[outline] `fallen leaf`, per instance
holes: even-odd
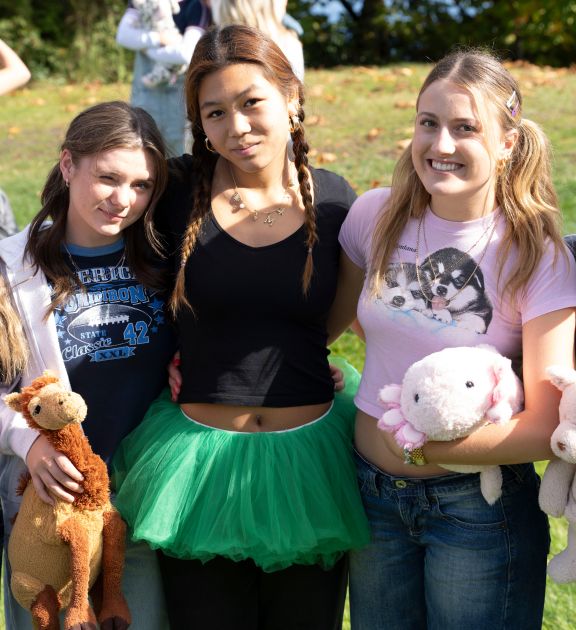
[[[325,118],[322,116],[316,115],[306,116],[305,122],[307,126],[320,126],[324,124],[325,124]]]
[[[370,184],[370,188],[375,188],[380,187],[381,183],[379,180],[372,180]]]
[[[74,112],[78,111],[78,105],[74,104],[67,104],[64,109],[65,109],[66,112],[74,113]]]
[[[332,103],[336,100],[336,96],[332,94],[328,94],[322,97],[327,102]]]
[[[397,101],[394,103],[394,107],[400,109],[411,109],[415,108],[417,102],[413,101]]]
[[[413,71],[411,68],[405,67],[403,67],[398,70],[398,72],[403,76],[404,76],[408,77],[413,75]]]
[[[44,106],[46,103],[45,99],[44,99],[40,97],[35,99],[32,102],[33,105],[40,106]]]
[[[373,128],[367,133],[366,138],[368,141],[372,141],[376,139],[380,134],[381,129],[377,128]]]
[[[324,88],[323,85],[315,85],[307,92],[312,96],[321,96],[323,92]]]
[[[333,153],[327,152],[323,152],[318,155],[317,161],[321,164],[324,163],[331,163],[336,161],[337,160],[337,156]]]
[[[20,134],[22,130],[21,128],[16,126],[13,126],[8,128],[8,133],[10,136],[14,136]]]
[[[401,150],[405,150],[410,144],[412,140],[411,138],[407,138],[399,141],[396,144],[397,148]]]

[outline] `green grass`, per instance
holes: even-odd
[[[376,185],[388,185],[402,143],[410,136],[417,90],[428,69],[425,65],[408,64],[377,68],[363,67],[308,71],[306,76],[307,98],[307,131],[312,151],[311,162],[344,175],[360,193]],[[2,98],[0,112],[0,184],[9,195],[20,225],[24,226],[39,209],[39,196],[46,175],[56,160],[64,129],[74,115],[95,102],[129,96],[129,85],[64,85],[53,82],[42,82]],[[510,69],[519,79],[524,92],[526,116],[540,123],[551,140],[554,152],[554,178],[565,220],[565,232],[576,231],[576,180],[573,175],[576,154],[576,72],[549,69],[519,64]],[[544,629],[549,630],[571,630],[576,616],[576,585],[561,586],[550,583],[547,591]],[[334,351],[347,357],[359,370],[363,367],[364,351],[361,342],[351,334],[345,334],[333,347]],[[565,547],[567,534],[564,519],[551,519],[552,553],[556,553]],[[537,467],[542,474],[545,465],[541,463]]]

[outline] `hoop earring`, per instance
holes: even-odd
[[[206,135],[205,137],[205,146],[208,151],[214,154],[216,154],[218,153],[214,148],[211,143],[208,137]]]

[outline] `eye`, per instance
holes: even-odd
[[[107,182],[112,182],[114,181],[114,177],[110,175],[100,175],[100,179]]]
[[[419,401],[419,394],[417,393],[415,394],[414,395],[414,402],[418,403]]]
[[[41,405],[36,405],[32,413],[33,416],[38,415],[41,411]]]
[[[432,128],[436,126],[436,121],[433,120],[429,118],[424,118],[419,121],[419,125],[426,128]]]
[[[251,107],[256,105],[263,99],[261,99],[253,97],[251,98],[249,98],[245,103],[245,107]]]
[[[218,118],[222,116],[224,112],[221,110],[213,110],[215,111],[210,111],[206,116],[206,118],[210,119],[214,119]]]
[[[465,385],[466,385],[467,388],[473,388],[474,386],[474,382],[470,381],[467,381]]]
[[[464,132],[467,133],[474,133],[478,131],[477,127],[472,124],[468,123],[462,123],[458,128],[459,130]]]
[[[146,181],[141,181],[143,182],[137,182],[133,184],[133,188],[143,191],[149,190],[151,187],[151,183]]]

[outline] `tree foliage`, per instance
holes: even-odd
[[[576,58],[576,0],[551,0],[547,2],[527,0],[288,0],[288,10],[304,27],[303,41],[307,66],[328,66],[354,64],[381,64],[393,61],[421,61],[438,59],[456,45],[488,46],[510,58],[557,66],[571,66]],[[35,77],[56,75],[68,80],[124,81],[132,66],[132,54],[115,43],[117,25],[127,5],[127,0],[17,0],[0,0],[0,36],[16,49],[31,68]],[[341,8],[339,14],[323,15],[321,10],[335,4]]]

